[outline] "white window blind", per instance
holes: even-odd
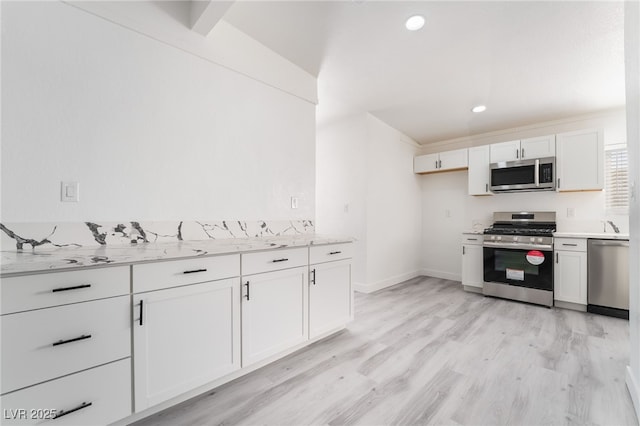
[[[605,180],[606,206],[607,214],[627,214],[629,206],[629,190],[627,146],[619,148],[609,149],[605,151]]]

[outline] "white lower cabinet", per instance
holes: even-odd
[[[125,359],[87,370],[4,395],[0,399],[3,411],[2,425],[22,425],[39,424],[47,420],[54,420],[55,424],[84,426],[110,424],[131,414],[131,358]]]
[[[242,280],[242,367],[253,364],[308,340],[308,301],[307,266],[246,276]]]
[[[138,294],[134,295],[133,304],[135,411],[140,411],[219,378],[240,368],[240,278],[231,278]]]
[[[554,244],[555,248],[554,289],[554,300],[569,303],[586,306],[587,302],[587,263],[586,240],[581,240],[563,239],[557,238]],[[573,250],[558,249],[570,246]]]
[[[482,241],[482,235],[476,234],[463,234],[462,259],[462,284],[465,290],[472,291],[482,291],[484,279],[483,269],[484,263]]]
[[[309,293],[309,337],[312,339],[322,334],[342,326],[351,320],[353,313],[352,298],[353,294],[351,278],[352,274],[351,259],[311,265]]]

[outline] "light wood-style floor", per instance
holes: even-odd
[[[147,425],[410,425],[433,424],[458,425],[633,425],[637,422],[624,380],[629,351],[628,321],[561,309],[552,309],[486,297],[462,291],[460,283],[422,276],[374,294],[356,294],[356,320],[345,330],[261,369],[198,397],[139,422],[138,426]]]

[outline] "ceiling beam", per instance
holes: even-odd
[[[191,17],[191,29],[196,32],[204,36],[208,35],[234,2],[235,1],[203,0],[192,0],[190,13]]]

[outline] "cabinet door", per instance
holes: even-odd
[[[490,150],[489,146],[481,146],[468,149],[468,189],[469,195],[492,195],[489,189],[490,185]]]
[[[480,288],[483,288],[483,249],[482,245],[463,245],[462,274],[462,285]]]
[[[439,154],[430,154],[426,155],[419,156],[414,158],[414,173],[426,173],[436,171],[438,168]]]
[[[448,170],[463,169],[468,167],[468,149],[460,149],[451,151],[443,152],[439,154],[439,170]]]
[[[520,143],[519,139],[514,141],[511,141],[500,143],[490,145],[490,162],[492,163],[510,161],[515,161],[520,159]]]
[[[554,300],[586,305],[587,303],[587,252],[560,251],[556,251],[556,262],[554,274]]]
[[[331,262],[311,266],[311,270],[309,298],[309,333],[311,339],[321,334],[345,325],[352,318],[352,308],[351,259]]]
[[[308,266],[291,269],[247,276],[242,279],[242,363],[243,367],[254,363],[276,354],[303,342],[308,339]]]
[[[557,147],[557,191],[602,190],[604,185],[604,143],[602,130],[587,130],[560,134],[556,135]]]
[[[548,157],[554,157],[556,154],[556,145],[555,134],[546,136],[524,139],[521,142],[521,150],[520,159],[534,159]]]
[[[214,380],[240,368],[240,283],[238,278],[208,282],[135,295],[133,309],[135,408],[137,412]]]

